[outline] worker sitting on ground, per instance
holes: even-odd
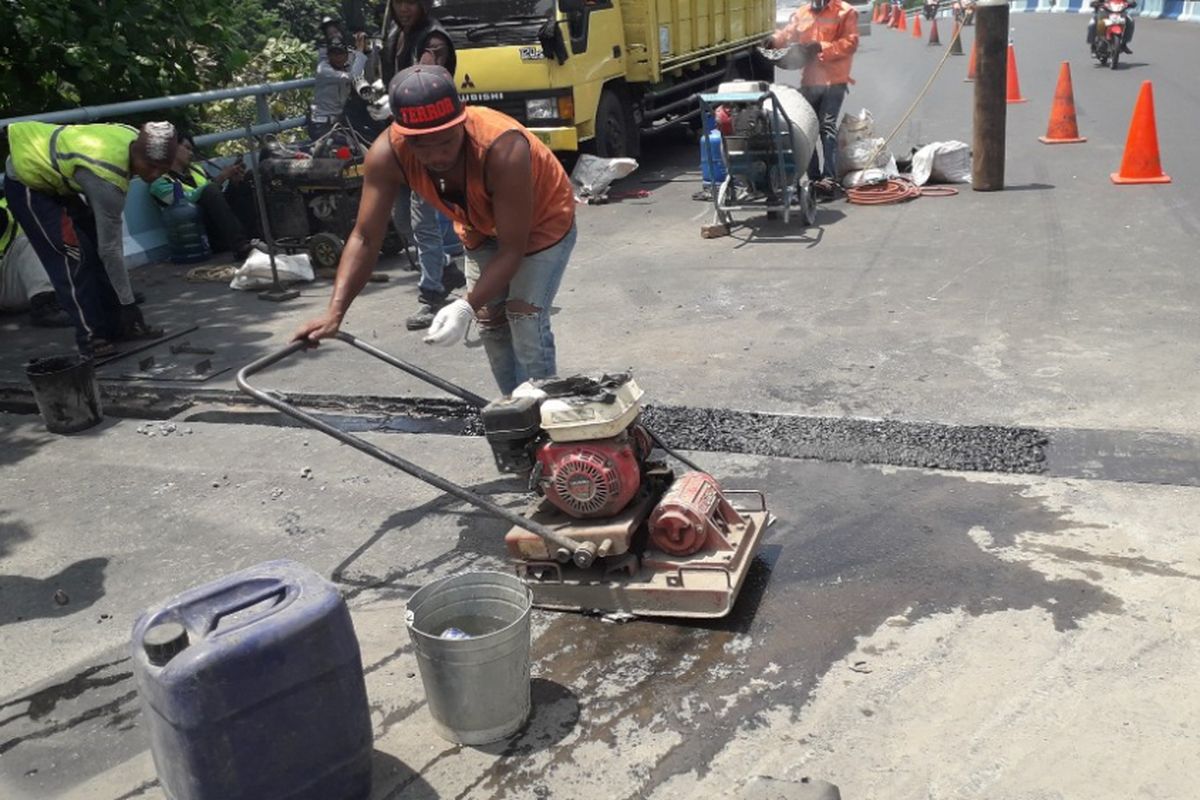
[[[150,122],[138,129],[118,124],[58,125],[30,121],[14,123],[7,129],[11,151],[6,167],[4,190],[13,213],[39,257],[56,290],[61,306],[71,316],[80,352],[101,355],[115,351],[114,340],[157,338],[163,331],[148,326],[139,310],[124,259],[122,214],[130,181],[136,176],[151,184],[173,164],[176,147],[176,129],[168,122]],[[64,209],[72,219],[79,247],[69,247],[64,241],[62,220]]]
[[[314,91],[314,102],[311,110],[308,132],[314,142],[325,136],[338,122],[342,121],[346,103],[353,89],[357,77],[362,75],[367,58],[360,47],[355,47],[352,58],[350,49],[342,39],[336,37],[327,44],[327,59],[318,62]]]
[[[340,262],[333,294],[326,314],[305,324],[292,338],[314,344],[337,333],[352,301],[366,284],[376,262],[393,202],[400,189],[409,188],[453,220],[467,248],[468,293],[439,310],[424,341],[448,347],[463,338],[472,319],[478,320],[480,334],[496,383],[505,395],[527,379],[552,377],[557,371],[550,310],[576,240],[574,200],[571,184],[556,155],[521,124],[496,110],[462,105],[451,75],[442,67],[419,65],[398,73],[388,88],[395,121],[386,136],[379,137],[369,151],[359,216]]]
[[[195,145],[191,135],[179,134],[176,156],[170,172],[153,182],[149,190],[159,204],[166,207],[182,203],[199,206],[213,251],[230,251],[237,262],[244,261],[259,241],[248,236],[241,219],[253,220],[255,216],[253,208],[254,201],[245,182],[245,166],[241,159],[222,169],[210,180],[202,165],[194,162]]]
[[[7,199],[0,192],[0,311],[9,312],[29,311],[31,324],[40,327],[68,327],[72,325],[70,317],[62,310],[52,284],[31,244],[21,231],[7,206]]]
[[[822,147],[814,154],[808,168],[808,176],[814,181],[817,194],[827,199],[833,197],[837,187],[837,132],[841,108],[848,90],[852,60],[859,43],[857,10],[842,0],[813,0],[793,13],[788,24],[769,38],[770,46],[776,48],[797,44],[807,49],[810,57],[802,73],[800,91],[815,111],[819,122]]]
[[[416,313],[406,319],[407,330],[423,330],[430,326],[436,313],[449,302],[449,293],[465,286],[466,278],[453,262],[452,256],[462,253],[463,247],[447,218],[405,187],[399,191],[393,213],[394,223],[398,231],[410,231],[416,246],[421,275],[418,284],[418,307]],[[441,65],[453,76],[456,68],[456,52],[450,35],[431,14],[432,0],[391,0],[390,10],[394,23],[386,37],[382,58],[383,83],[388,86],[396,73],[418,64]]]

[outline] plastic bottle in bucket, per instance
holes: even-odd
[[[102,411],[93,362],[78,354],[72,354],[33,359],[25,365],[26,373],[33,389],[34,398],[48,430],[53,433],[66,434],[78,432],[94,426],[102,420]]]
[[[422,587],[408,600],[407,627],[414,646],[431,717],[438,734],[450,741],[472,746],[504,739],[520,730],[526,724],[531,708],[530,685],[530,614],[532,599],[529,588],[517,576],[499,572],[474,572],[444,578]]]

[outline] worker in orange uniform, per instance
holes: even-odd
[[[808,51],[809,58],[803,70],[800,91],[816,112],[820,127],[822,161],[818,162],[818,152],[814,154],[807,171],[819,197],[832,198],[837,188],[837,133],[840,111],[852,79],[850,75],[852,59],[859,43],[857,10],[842,0],[812,0],[808,4],[799,6],[786,25],[768,39],[771,48],[780,48],[795,44]]]

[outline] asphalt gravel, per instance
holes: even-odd
[[[665,406],[648,408],[644,414],[645,423],[663,438],[669,446],[682,449],[844,462],[856,462],[939,469],[1032,474],[1044,471],[1049,436],[1036,429],[993,426],[958,426],[930,423],[785,415],[720,409]]]

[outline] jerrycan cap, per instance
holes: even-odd
[[[143,646],[149,660],[155,666],[164,666],[176,655],[188,647],[189,641],[186,629],[180,624],[176,622],[164,622],[153,626],[146,631],[143,637]]]

